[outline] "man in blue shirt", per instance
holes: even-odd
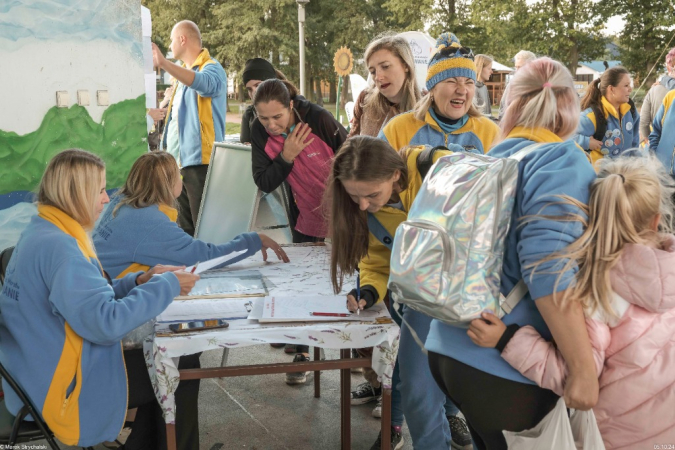
[[[175,25],[172,31],[170,48],[175,58],[182,61],[182,66],[167,60],[157,46],[153,43],[153,59],[155,66],[166,71],[176,79],[173,97],[169,103],[162,148],[169,151],[177,158],[183,179],[183,191],[178,200],[180,211],[178,224],[193,237],[198,215],[208,167],[214,142],[223,140],[225,131],[225,116],[227,104],[227,81],[226,74],[219,62],[210,57],[208,50],[202,47],[201,35],[199,29],[193,22],[185,20]]]

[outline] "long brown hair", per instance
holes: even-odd
[[[347,180],[372,182],[390,179],[398,169],[400,177],[397,183],[401,191],[408,187],[408,172],[406,160],[385,141],[365,135],[351,137],[344,142],[333,161],[325,195],[325,200],[328,206],[326,209],[330,211],[329,222],[329,234],[332,240],[331,263],[331,281],[336,294],[342,290],[344,276],[353,274],[362,258],[368,254],[369,233],[366,211],[361,211],[358,204],[347,194],[342,183]]]
[[[597,179],[591,185],[588,206],[570,197],[564,197],[563,201],[579,209],[583,215],[574,215],[570,220],[581,222],[585,229],[578,239],[563,250],[553,254],[534,264],[535,268],[546,261],[561,260],[565,262],[556,283],[556,288],[566,272],[577,266],[576,281],[565,293],[561,299],[555,298],[563,307],[572,301],[580,301],[589,315],[599,308],[611,317],[616,315],[611,306],[612,294],[610,271],[618,261],[625,244],[660,245],[664,233],[673,233],[673,206],[670,200],[674,191],[672,179],[667,175],[660,162],[654,157],[603,159]],[[659,232],[652,230],[651,223],[660,213]]]
[[[162,151],[155,151],[144,154],[135,161],[124,185],[116,195],[123,196],[113,212],[115,215],[120,206],[128,205],[134,208],[142,208],[154,205],[164,205],[176,208],[176,202],[173,191],[174,187],[180,178],[180,172],[175,158],[169,153]]]
[[[364,59],[367,67],[370,57],[379,50],[387,50],[400,60],[404,67],[408,69],[405,81],[402,87],[402,94],[398,109],[401,113],[412,109],[421,96],[420,90],[417,85],[415,71],[415,64],[413,54],[409,44],[405,39],[399,36],[391,34],[386,34],[378,37],[369,44],[364,53]],[[388,113],[391,106],[387,98],[380,93],[379,89],[375,86],[369,86],[361,107],[365,109],[373,109],[375,117],[385,117]]]
[[[625,75],[629,75],[629,71],[621,66],[615,66],[605,71],[600,78],[593,81],[588,87],[581,101],[581,109],[584,110],[590,107],[595,106],[600,107],[602,96],[606,96],[607,88],[610,86],[617,87]]]

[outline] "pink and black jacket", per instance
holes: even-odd
[[[313,142],[300,153],[293,163],[288,163],[280,155],[286,139],[282,136],[270,136],[258,119],[254,120],[251,131],[252,151],[252,170],[255,183],[263,191],[268,193],[273,191],[285,181],[290,185],[299,213],[295,227],[297,231],[306,235],[321,238],[326,237],[327,231],[325,216],[321,206],[332,159],[347,137],[347,133],[343,126],[325,109],[308,101],[301,96],[296,96],[293,100],[294,108],[300,120],[310,126],[311,130],[308,140],[314,138]]]

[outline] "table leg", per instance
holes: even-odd
[[[167,422],[166,426],[167,440],[167,450],[177,450],[176,435],[176,433],[175,424],[168,424]]]
[[[351,372],[349,368],[340,370],[341,391],[341,450],[351,450],[351,434],[350,411],[351,377]],[[349,359],[351,355],[351,349],[341,349],[340,351],[342,359]]]
[[[320,398],[320,385],[321,381],[320,379],[321,371],[317,370],[318,371],[314,371],[314,388],[315,392],[314,394],[315,398]],[[321,349],[318,347],[314,347],[314,360],[318,362],[321,358]]]
[[[381,428],[382,437],[381,442],[381,450],[390,450],[391,444],[391,405],[392,393],[391,389],[383,389],[382,394],[382,405]]]
[[[227,366],[228,359],[229,357],[229,348],[225,347],[224,349],[223,347],[223,352],[221,362],[221,367],[223,367]]]

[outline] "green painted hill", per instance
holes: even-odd
[[[38,185],[47,163],[59,151],[70,148],[80,148],[97,154],[105,160],[107,168],[107,188],[114,188],[122,185],[134,161],[147,150],[147,134],[145,118],[145,95],[135,99],[123,101],[108,107],[104,113],[100,124],[94,122],[85,108],[78,105],[67,108],[52,107],[45,116],[40,126],[36,131],[20,136],[15,133],[0,130],[0,195],[15,191],[34,191]]]

